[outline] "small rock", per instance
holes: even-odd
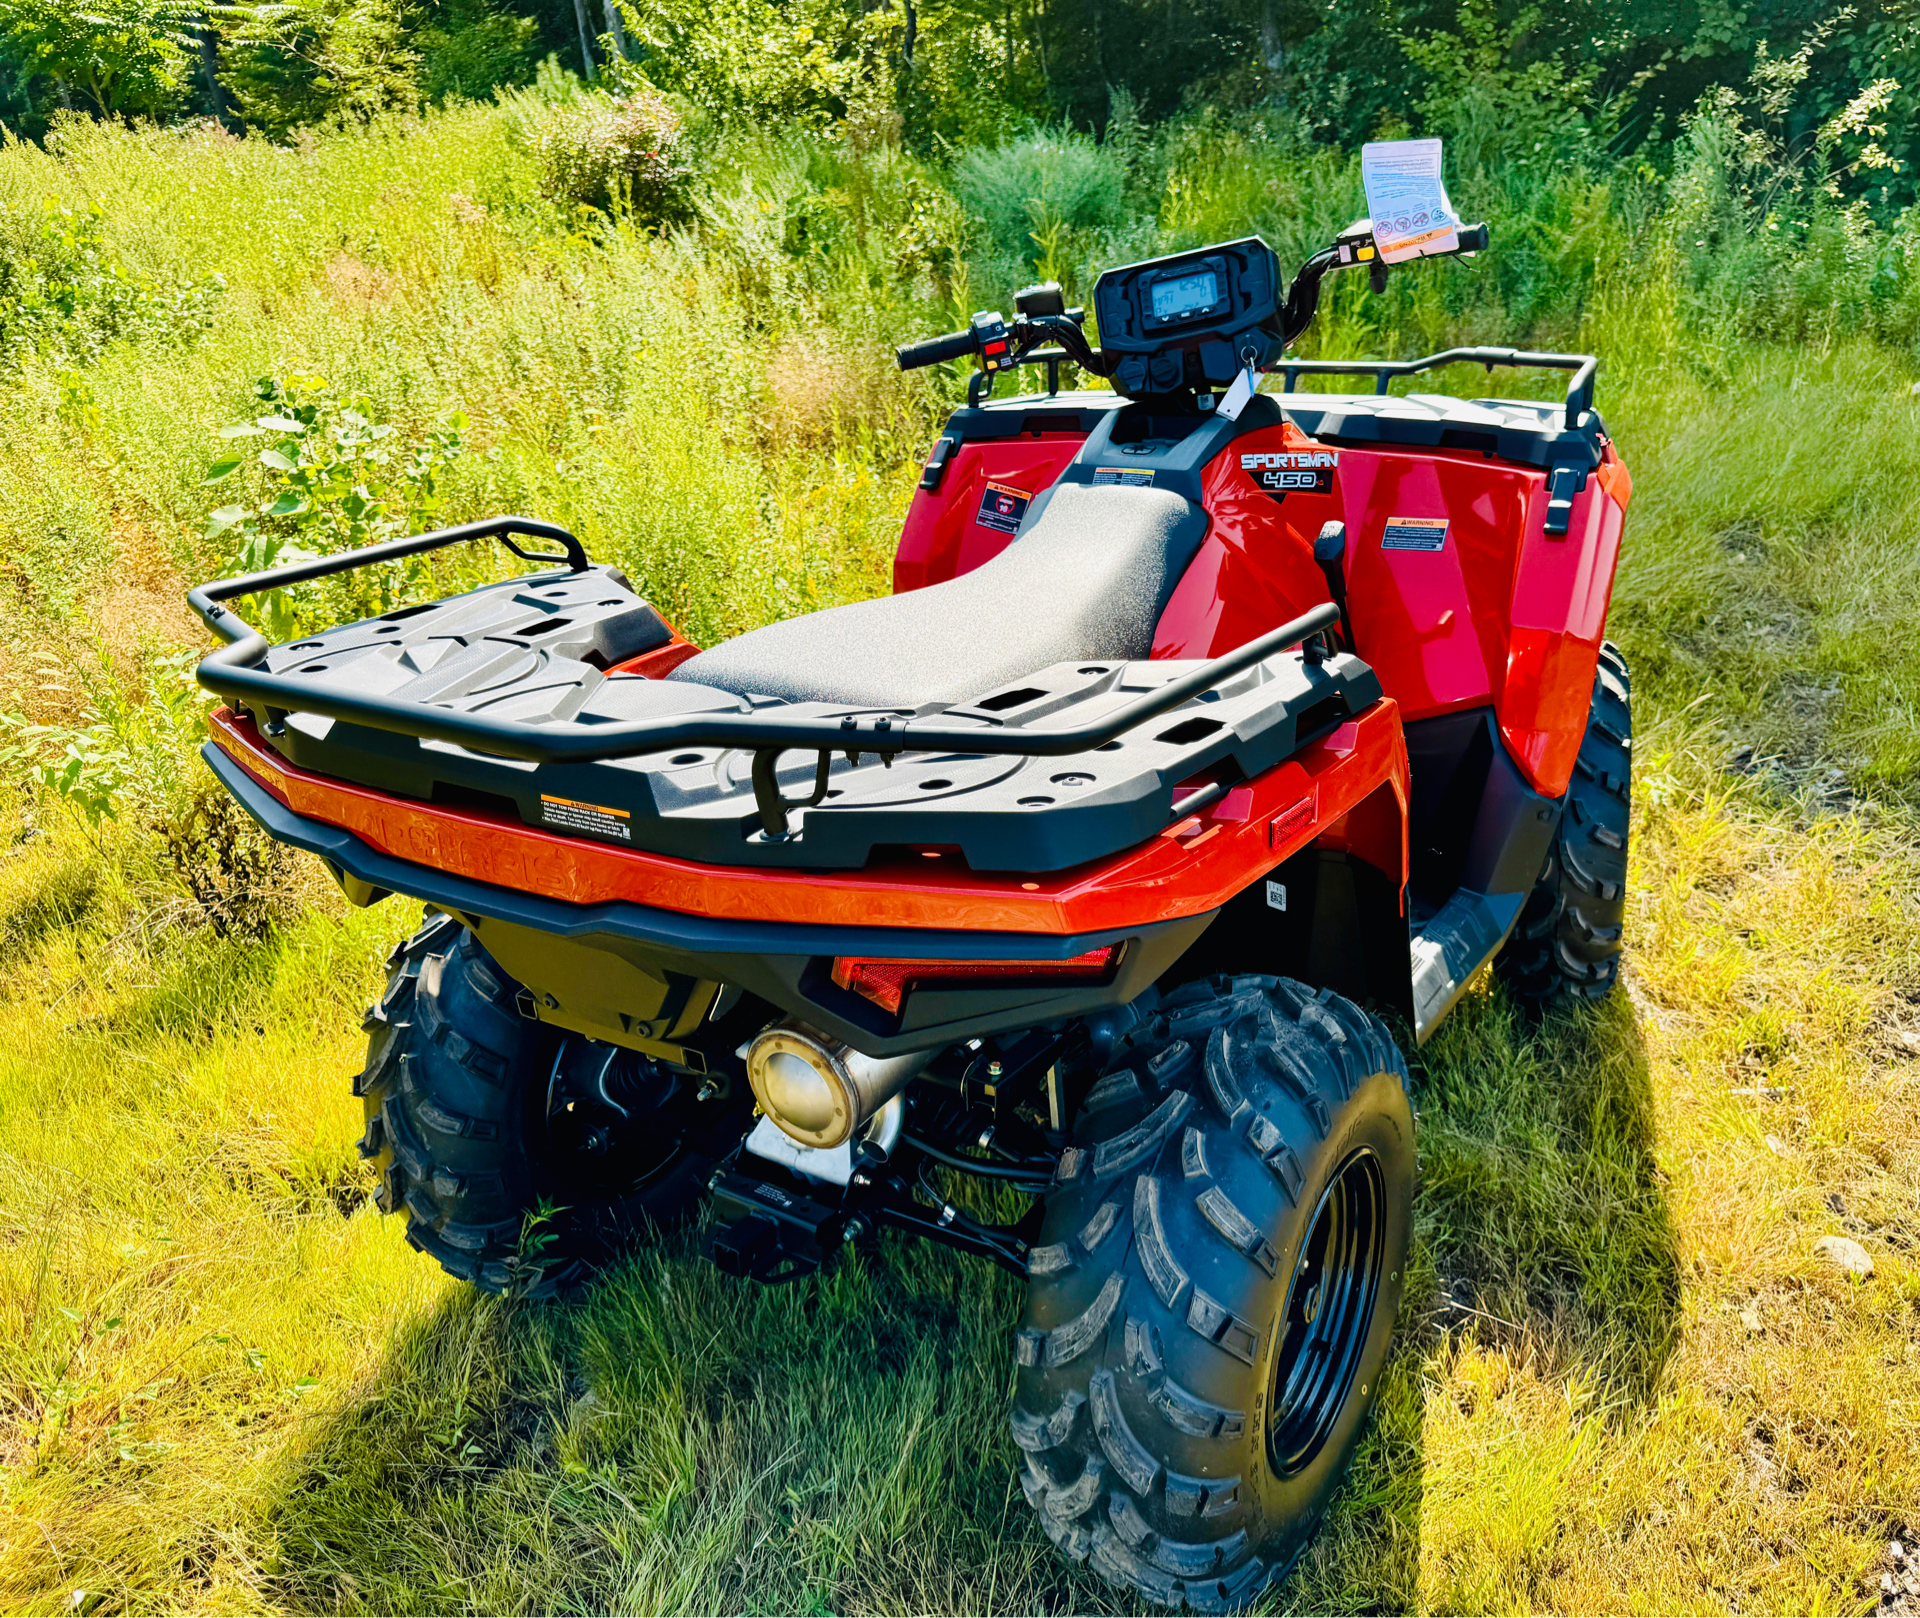
[[[1902,1545],[1897,1539],[1889,1543],[1889,1559],[1896,1567],[1901,1565],[1905,1559],[1906,1554]]]
[[[1860,1278],[1870,1277],[1874,1272],[1873,1260],[1861,1244],[1847,1237],[1829,1235],[1818,1238],[1813,1247],[1814,1256],[1825,1260]]]
[[[1778,1137],[1768,1133],[1764,1138],[1764,1143],[1771,1152],[1778,1157],[1784,1158],[1788,1156],[1788,1151],[1786,1146]]]
[[[1745,1330],[1751,1334],[1758,1334],[1764,1329],[1755,1300],[1739,1311],[1738,1318]]]

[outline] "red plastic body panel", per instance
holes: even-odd
[[[964,443],[955,451],[937,491],[915,490],[893,567],[893,591],[900,593],[957,576],[993,558],[1011,542],[1011,533],[981,524],[977,519],[989,482],[1005,485],[1030,497],[1053,484],[1079,448],[1086,435],[1070,432],[1051,432],[1041,435]]]
[[[260,738],[251,722],[222,707],[208,721],[214,742],[294,812],[351,831],[382,853],[439,870],[574,904],[624,900],[701,916],[830,924],[1071,934],[1120,928],[1199,914],[1223,903],[1385,787],[1396,805],[1391,839],[1365,815],[1357,850],[1405,883],[1408,764],[1397,711],[1389,700],[1123,855],[1034,879],[972,872],[950,853],[908,858],[854,872],[823,873],[710,866],[548,833],[507,817],[390,796],[290,767]]]
[[[1593,478],[1575,500],[1567,536],[1555,538],[1542,534],[1546,497],[1542,488],[1532,501],[1511,589],[1511,629],[1501,696],[1496,706],[1501,734],[1513,758],[1536,789],[1555,797],[1565,792],[1589,717],[1590,696],[1615,573],[1630,482],[1611,445],[1606,452],[1619,480]]]
[[[1555,798],[1565,793],[1585,723],[1632,481],[1612,445],[1575,499],[1567,535],[1546,535],[1546,472],[1467,451],[1323,446],[1287,422],[1238,437],[1203,474],[1203,502],[1212,521],[1209,534],[1169,602],[1155,634],[1154,658],[1216,657],[1328,598],[1311,546],[1323,523],[1341,519],[1348,530],[1348,594],[1357,647],[1408,720],[1490,705],[1514,760],[1535,790]],[[1072,433],[962,445],[937,492],[917,491],[895,565],[895,590],[916,588],[968,571],[1004,549],[1010,537],[979,524],[977,514],[989,479],[1035,495],[1057,477],[1082,439]],[[1245,455],[1316,453],[1332,457],[1326,488],[1271,495],[1241,463]],[[1385,529],[1395,519],[1444,520],[1447,538],[1436,551],[1384,548]]]

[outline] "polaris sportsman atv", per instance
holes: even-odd
[[[406,894],[428,908],[369,1018],[363,1151],[413,1245],[478,1286],[543,1295],[708,1202],[711,1258],[736,1276],[787,1281],[889,1228],[961,1248],[1025,1277],[1011,1420],[1026,1495],[1058,1547],[1146,1601],[1226,1611],[1290,1568],[1320,1520],[1375,1399],[1404,1280],[1415,1165],[1408,1073],[1394,1030],[1423,1042],[1486,964],[1535,1002],[1601,997],[1618,969],[1628,828],[1628,670],[1602,636],[1631,481],[1592,405],[1593,357],[1463,347],[1405,364],[1288,359],[1336,268],[1386,270],[1365,220],[1285,281],[1257,237],[1110,270],[1096,284],[1097,347],[1051,283],[956,334],[900,349],[903,368],[971,356],[974,385],[925,460],[886,598],[818,612],[699,650],[565,530],[506,517],[201,586],[190,600],[225,645],[199,671],[220,696],[206,761],[268,834],[322,858],[355,904]],[[272,646],[223,602],[490,537],[536,568],[525,576]],[[1457,363],[1570,371],[1565,404],[1389,393],[1389,383]],[[1031,1203],[1011,1224],[962,1212],[953,1174],[1012,1188]],[[993,399],[998,377],[1044,365],[1047,392]],[[1372,392],[1295,392],[1301,375],[1370,376]],[[1057,391],[1069,362],[1111,389]]]

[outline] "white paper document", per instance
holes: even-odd
[[[1429,255],[1457,251],[1459,220],[1445,191],[1442,168],[1442,140],[1435,139],[1365,143],[1362,149],[1362,173],[1374,235],[1383,260],[1389,264]]]

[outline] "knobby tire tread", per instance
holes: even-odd
[[[1595,677],[1588,723],[1547,862],[1497,963],[1501,977],[1520,998],[1544,1007],[1602,1000],[1617,983],[1623,940],[1631,817],[1631,678],[1625,658],[1610,641],[1602,645]]]
[[[1049,1227],[1100,1227],[1098,1243],[1077,1235],[1059,1244],[1067,1261],[1034,1270],[1026,1320],[1016,1339],[1017,1385],[1010,1426],[1021,1455],[1021,1487],[1047,1535],[1063,1553],[1144,1602],[1208,1613],[1236,1610],[1289,1570],[1307,1534],[1275,1536],[1240,1477],[1254,1400],[1219,1398],[1221,1386],[1247,1387],[1270,1321],[1245,1318],[1241,1296],[1265,1296],[1289,1271],[1267,1237],[1299,1197],[1304,1170],[1357,1089],[1373,1075],[1390,1074],[1410,1127],[1407,1066],[1381,1022],[1338,996],[1272,977],[1238,976],[1182,986],[1116,1051],[1099,1108],[1082,1114],[1049,1205]]]

